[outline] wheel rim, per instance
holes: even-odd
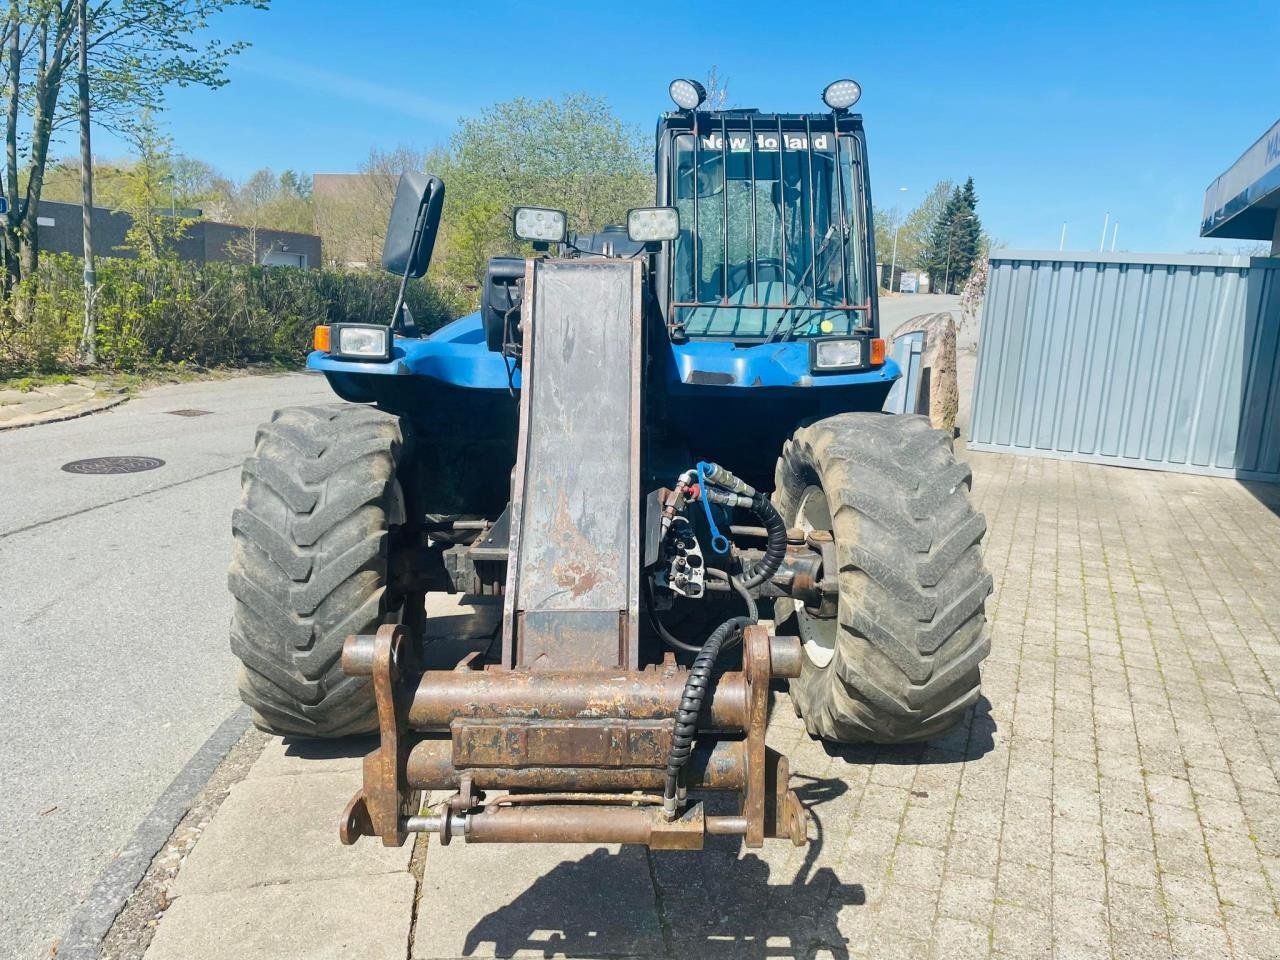
[[[833,658],[837,640],[838,618],[819,618],[811,614],[800,601],[793,601],[799,635],[807,657],[817,668],[825,668]],[[807,534],[816,530],[831,531],[833,527],[829,504],[826,495],[819,486],[811,485],[803,491],[798,505],[795,525]]]

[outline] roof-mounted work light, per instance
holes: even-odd
[[[706,100],[707,94],[703,85],[694,80],[682,79],[674,79],[669,86],[669,92],[673,101],[680,109],[688,111],[695,110]]]
[[[843,79],[832,82],[824,90],[822,96],[823,102],[831,109],[841,111],[846,110],[857,102],[861,94],[861,87],[857,82],[849,79]]]
[[[567,237],[567,216],[564,211],[546,208],[528,207],[515,207],[513,214],[514,235],[517,239],[537,243],[563,243]]]

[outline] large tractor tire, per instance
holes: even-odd
[[[811,735],[833,742],[895,744],[929,740],[956,724],[980,693],[979,664],[989,651],[984,605],[993,583],[982,562],[979,544],[987,525],[968,500],[972,472],[954,459],[951,438],[921,417],[849,412],[801,427],[785,445],[777,468],[774,501],[789,528],[832,531],[838,568],[839,594],[835,609],[811,610],[796,603],[796,624],[805,648],[801,677],[791,682],[792,698]]]
[[[238,686],[258,728],[274,734],[326,738],[366,732],[376,728],[375,704],[366,678],[345,676],[339,661],[346,636],[372,632],[391,614],[387,572],[391,533],[406,522],[404,499],[397,476],[405,444],[399,419],[371,408],[348,403],[278,410],[257,432],[254,454],[243,465],[241,500],[233,515],[234,546],[228,581],[234,600],[230,647],[242,663]]]

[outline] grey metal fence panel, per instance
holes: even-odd
[[[996,251],[992,256],[980,332],[979,357],[973,399],[970,448],[1250,479],[1280,480],[1280,259],[1192,255],[1182,256]]]
[[[895,380],[882,406],[884,412],[897,414],[920,413],[921,359],[925,344],[926,331],[916,330],[893,338],[889,354],[902,371],[902,376]]]

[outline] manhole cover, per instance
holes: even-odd
[[[211,414],[211,411],[191,408],[183,409],[168,411],[168,414],[185,417],[197,417]]]
[[[60,469],[69,473],[84,475],[101,475],[133,473],[151,470],[163,466],[165,462],[159,458],[140,456],[107,456],[73,461],[63,465]]]

